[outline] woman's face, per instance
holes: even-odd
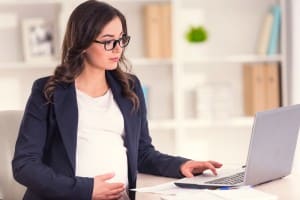
[[[116,69],[118,63],[122,53],[123,49],[117,43],[116,46],[111,50],[105,50],[105,46],[106,45],[94,42],[86,49],[85,54],[85,67],[91,67],[106,70],[111,70]],[[102,42],[100,43],[107,42],[113,40],[117,40],[121,38],[123,34],[122,25],[121,20],[117,17],[116,17],[106,25],[96,39],[96,40]]]

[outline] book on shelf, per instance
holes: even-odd
[[[280,90],[279,67],[278,63],[255,63],[253,64],[246,64],[243,66],[244,96],[244,111],[245,115],[249,116],[253,116],[256,112],[265,110],[275,108],[280,106]]]
[[[171,5],[168,3],[150,3],[144,6],[144,21],[145,43],[145,53],[146,57],[151,58],[171,58],[171,48],[172,50],[171,43]]]
[[[160,11],[161,17],[161,35],[162,53],[162,57],[165,58],[170,58],[172,55],[172,42],[171,17],[171,4],[167,3],[161,5],[161,13]]]
[[[281,17],[281,9],[279,5],[274,5],[272,8],[273,19],[272,28],[270,35],[270,37],[268,49],[268,55],[272,55],[278,53],[279,49],[279,37],[280,33]]]
[[[278,54],[279,52],[280,31],[281,21],[281,7],[278,5],[273,5],[270,10],[271,11],[268,11],[264,19],[261,29],[258,41],[258,45],[257,52],[260,55],[271,55]]]
[[[264,97],[265,93],[264,80],[264,71],[263,64],[259,63],[255,64],[246,64],[243,66],[244,86],[244,109],[245,115],[253,115],[258,111],[264,110],[264,103],[265,99]]]
[[[272,27],[273,19],[274,19],[272,13],[268,12],[266,16],[265,17],[263,25],[261,29],[261,33],[260,34],[258,46],[257,53],[260,55],[266,55],[268,50],[269,40]]]
[[[275,108],[280,106],[280,84],[279,73],[280,75],[279,67],[278,63],[266,63],[264,67],[265,68],[265,72],[266,90],[266,96],[265,94],[266,100],[265,98],[266,105],[265,109],[270,109]]]

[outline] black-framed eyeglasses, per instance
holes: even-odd
[[[121,48],[125,48],[129,43],[130,39],[130,36],[126,35],[123,35],[122,37],[117,40],[113,40],[103,41],[103,42],[98,40],[94,40],[95,43],[103,44],[104,45],[104,49],[107,51],[109,51],[115,48],[117,43],[118,43]]]

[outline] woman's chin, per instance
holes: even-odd
[[[106,70],[115,70],[116,69],[118,65],[117,64],[115,65],[111,65],[106,67]]]

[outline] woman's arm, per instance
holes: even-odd
[[[14,178],[20,183],[26,186],[30,190],[44,198],[55,199],[91,199],[93,184],[93,178],[71,177],[57,173],[51,168],[46,165],[42,162],[43,155],[47,134],[47,127],[48,125],[47,120],[48,104],[46,104],[43,95],[43,87],[46,79],[41,79],[33,83],[32,92],[27,103],[21,124],[18,137],[15,148],[15,152],[12,164]]]

